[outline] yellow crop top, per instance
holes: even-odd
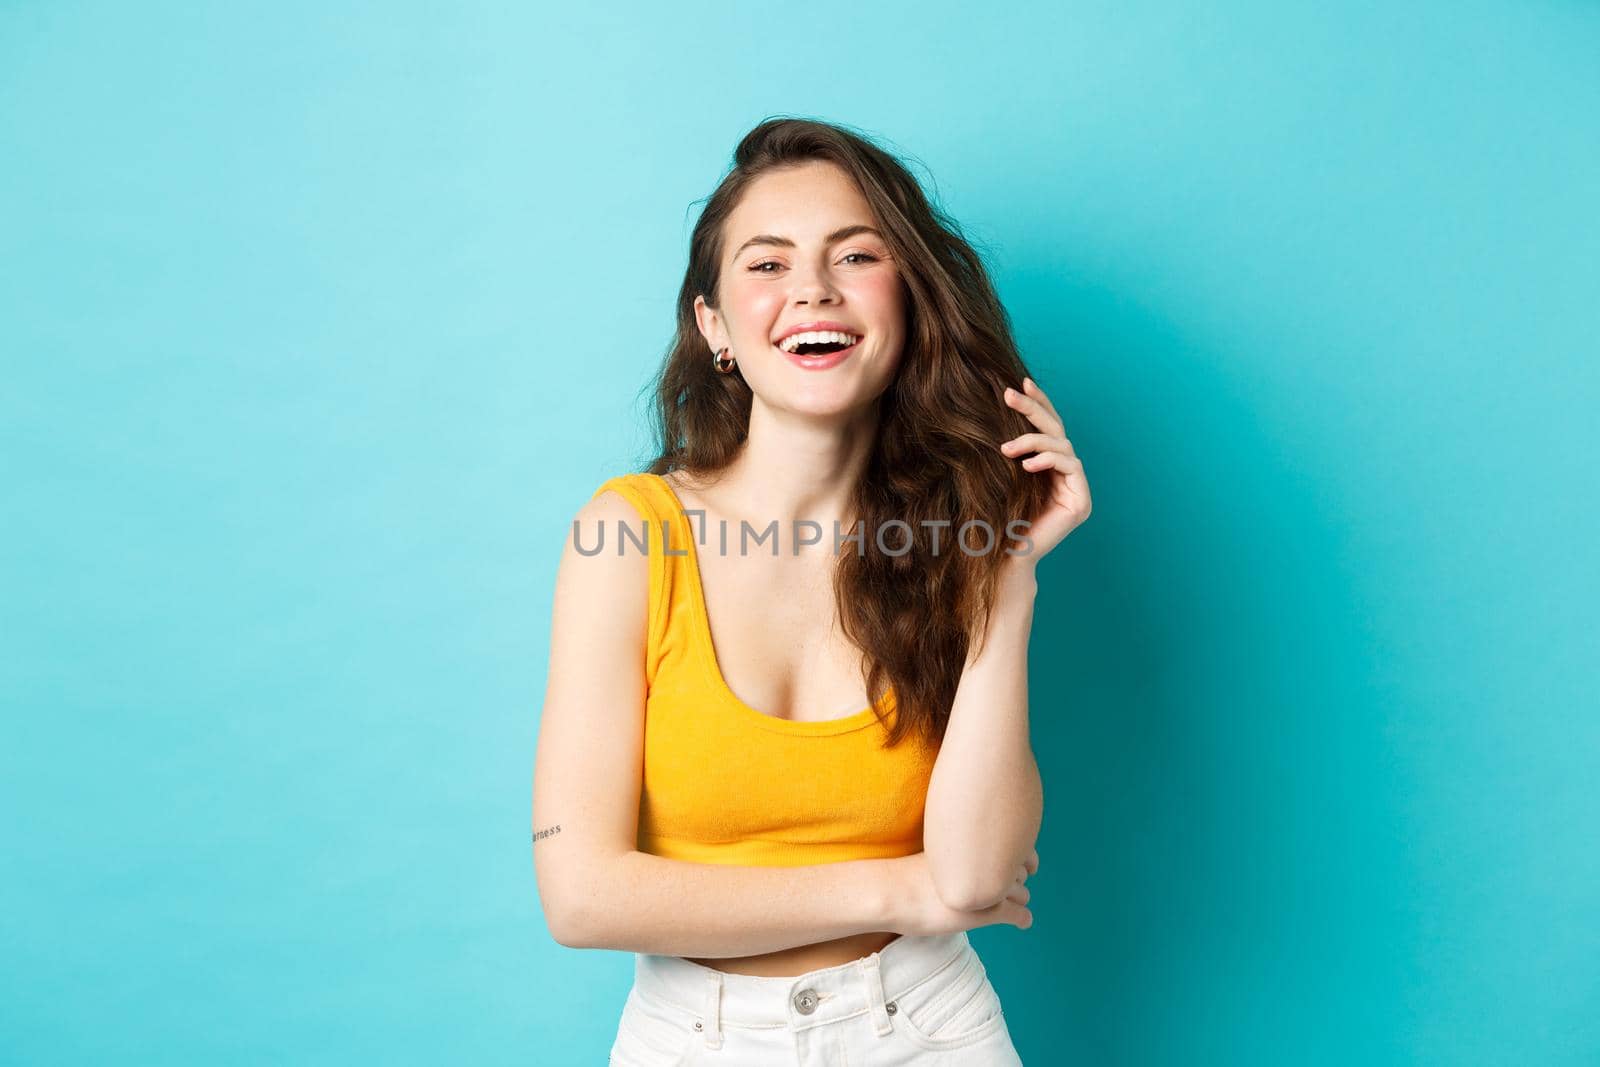
[[[882,748],[885,729],[872,708],[826,722],[779,719],[745,705],[729,688],[716,661],[699,573],[696,528],[670,485],[658,475],[635,473],[609,479],[593,495],[613,490],[629,501],[644,521],[627,523],[630,533],[607,529],[603,552],[636,552],[647,542],[650,585],[645,669],[648,689],[637,848],[645,853],[697,862],[765,866],[794,866],[914,854],[923,849],[923,811],[936,751],[913,732],[893,748]],[[892,723],[895,710],[892,688],[877,705]],[[663,552],[663,520],[669,534]]]

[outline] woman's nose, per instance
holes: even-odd
[[[824,303],[836,301],[837,293],[827,279],[817,274],[813,274],[808,277],[797,279],[792,294],[793,301],[798,304]]]

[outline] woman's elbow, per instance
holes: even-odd
[[[974,911],[989,907],[1001,900],[1009,890],[1009,886],[1002,886],[998,876],[991,876],[962,862],[959,866],[948,864],[932,864],[929,869],[934,890],[945,907],[960,911]]]
[[[959,911],[979,911],[989,908],[1006,898],[1010,890],[1010,885],[1000,886],[992,882],[970,879],[953,886],[941,885],[935,886],[941,899],[948,908]]]
[[[593,888],[557,876],[555,871],[542,871],[537,879],[538,892],[541,909],[548,930],[553,940],[565,947],[574,948],[595,947],[596,912]]]
[[[564,947],[578,949],[604,947],[604,938],[600,936],[596,912],[590,905],[567,897],[557,902],[543,901],[543,911],[547,927],[553,940]]]
[[[547,925],[553,940],[564,947],[574,949],[594,948],[598,947],[582,925],[565,920],[558,921],[547,919]]]

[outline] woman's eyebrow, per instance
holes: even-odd
[[[733,254],[731,258],[737,258],[745,249],[755,245],[769,245],[793,248],[795,243],[787,237],[769,234],[759,234],[745,241]],[[871,226],[863,224],[852,224],[840,228],[827,235],[825,243],[830,244],[849,237],[864,234],[869,234],[882,238],[881,234]]]

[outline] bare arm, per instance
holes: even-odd
[[[795,867],[760,867],[702,864],[658,857],[636,850],[644,735],[648,560],[631,545],[622,557],[616,554],[618,523],[639,527],[638,514],[618,495],[606,492],[578,512],[583,547],[592,550],[604,524],[607,547],[596,556],[579,554],[569,531],[558,576],[552,618],[550,667],[536,755],[533,789],[533,856],[541,903],[552,937],[566,946],[709,958],[755,955],[867,932],[937,933],[1001,922],[1024,927],[1031,924],[1027,889],[1018,885],[1005,900],[983,910],[961,913],[946,907],[934,889],[925,854]]]
[[[924,852],[890,859],[872,859],[793,867],[755,867],[700,864],[668,859],[635,851],[609,861],[605,895],[596,895],[590,918],[573,921],[561,939],[568,946],[707,958],[723,958],[760,954],[866,932],[887,931],[910,934],[938,934],[1003,922],[1024,929],[1031,927],[1030,893],[1020,879],[994,904],[974,910],[950,909],[935,890]],[[1036,854],[1026,867],[1030,874],[1038,867]]]
[[[1001,901],[1030,862],[1041,826],[1043,803],[1042,779],[1029,742],[1027,655],[1037,583],[1032,566],[1020,563],[1005,572],[985,640],[970,653],[954,699],[951,715],[931,779],[925,809],[925,844],[935,883],[943,899],[954,908],[975,910]]]
[[[649,561],[632,543],[617,555],[619,525],[640,529],[641,518],[624,498],[608,492],[587,503],[577,514],[580,544],[590,552],[605,531],[605,550],[588,557],[578,552],[570,527],[557,578],[552,615],[550,669],[540,725],[533,786],[533,856],[542,907],[553,938],[566,945],[677,955],[727,957],[758,954],[888,928],[886,877],[896,861],[868,860],[786,868],[711,865],[665,859],[636,850],[643,753]]]
[[[594,873],[592,896],[567,914],[556,938],[568,946],[681,956],[716,958],[755,955],[893,927],[887,925],[889,860],[861,860],[800,867],[761,867],[700,864],[633,851],[602,858]]]

